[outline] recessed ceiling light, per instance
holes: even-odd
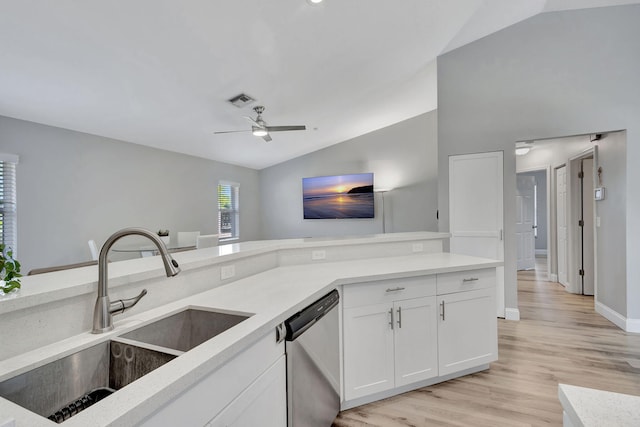
[[[318,4],[322,3],[323,0],[307,0],[308,4],[312,5],[313,6],[318,5]]]

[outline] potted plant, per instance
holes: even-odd
[[[19,262],[13,258],[13,251],[4,244],[0,244],[0,294],[4,293],[5,294],[21,287],[20,280],[21,275],[20,270],[21,267]]]

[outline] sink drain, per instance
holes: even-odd
[[[98,388],[72,402],[48,417],[51,420],[57,423],[61,423],[110,395],[116,390],[106,387],[101,388]]]

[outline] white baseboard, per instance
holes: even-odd
[[[620,314],[615,311],[609,307],[599,302],[595,302],[595,308],[596,312],[600,314],[607,319],[613,323],[621,329],[627,332],[636,333],[640,333],[640,319],[633,319],[627,318]]]
[[[547,249],[535,249],[535,255],[538,256],[542,256],[546,257],[548,252],[547,253]]]
[[[556,282],[557,284],[558,280],[558,275],[556,274],[550,274],[549,276],[549,280],[552,282]]]
[[[626,321],[626,327],[625,331],[628,332],[636,333],[640,333],[640,319],[631,319],[627,318]]]
[[[520,313],[518,308],[505,308],[505,319],[508,320],[512,320],[519,321],[520,319]]]

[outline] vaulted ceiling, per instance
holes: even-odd
[[[0,0],[0,115],[17,118],[259,169],[332,145],[437,108],[436,57],[536,14],[559,10],[627,4],[640,2],[617,0],[327,0],[315,6],[304,0],[134,0],[87,1],[67,0]],[[266,142],[248,132],[214,135],[214,131],[249,130],[252,124],[242,116],[256,117],[251,107],[265,105],[264,120],[270,125],[306,124],[308,130],[272,133],[272,142]],[[241,109],[230,104],[226,100],[243,92],[257,100]]]

